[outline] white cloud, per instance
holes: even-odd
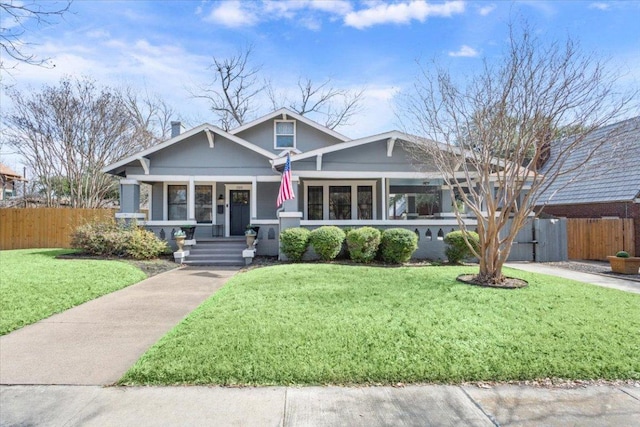
[[[110,33],[105,30],[100,29],[96,30],[88,31],[86,34],[87,37],[95,39],[105,38],[109,38],[110,37]]]
[[[491,4],[486,6],[480,7],[478,11],[481,16],[486,16],[488,15],[496,9],[496,5],[495,4]]]
[[[248,5],[237,0],[225,1],[219,3],[219,6],[213,9],[207,20],[227,27],[236,28],[243,26],[254,26],[258,21],[258,17],[254,12],[243,6]]]
[[[359,29],[363,29],[374,25],[390,23],[402,24],[406,24],[413,20],[417,20],[421,22],[431,16],[448,17],[465,11],[465,3],[462,1],[451,1],[436,5],[430,4],[423,0],[418,0],[400,3],[390,4],[384,3],[373,5],[369,8],[351,12],[345,16],[345,24]]]
[[[451,51],[447,54],[452,57],[476,57],[478,56],[478,52],[476,50],[471,47],[466,45],[462,45],[460,49],[457,51]]]
[[[342,16],[352,11],[352,7],[350,2],[342,0],[311,0],[310,4],[310,8],[326,12],[337,14]]]
[[[610,4],[609,4],[602,2],[594,2],[596,3],[591,3],[589,6],[590,9],[596,9],[600,10],[605,11],[610,9]]]

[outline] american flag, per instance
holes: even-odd
[[[291,154],[287,153],[287,159],[283,170],[281,182],[277,200],[277,207],[280,207],[285,201],[290,199],[294,199],[295,197],[292,185],[291,174],[290,155]]]

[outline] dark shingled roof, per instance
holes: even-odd
[[[559,177],[541,196],[537,204],[555,205],[631,201],[640,196],[640,116],[621,122],[600,128],[587,137],[569,156],[562,169],[567,170],[581,164],[601,141],[604,137],[607,141],[596,151],[594,156],[583,166],[571,173]],[[548,175],[550,160],[540,172]],[[551,161],[554,157],[553,148],[559,145],[552,142]]]

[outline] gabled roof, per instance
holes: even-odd
[[[383,133],[347,141],[330,146],[309,151],[304,153],[291,156],[291,161],[303,160],[320,155],[347,149],[385,140],[398,140],[413,141],[417,139],[417,137],[394,130]],[[287,158],[279,157],[273,161],[274,166],[278,166],[284,164]]]
[[[587,137],[582,144],[571,153],[563,167],[566,171],[577,167],[576,171],[558,177],[554,183],[541,195],[538,204],[556,205],[632,201],[640,195],[640,116],[635,118],[600,128]],[[590,152],[602,142],[603,138],[607,139],[606,143],[597,149],[594,156],[583,166],[579,167],[588,157]],[[558,143],[552,143],[550,160],[555,158],[554,148],[558,148]],[[549,167],[541,169],[543,174],[549,173]],[[548,160],[547,165],[553,163]]]
[[[249,149],[270,159],[275,159],[277,155],[268,151],[234,135],[227,132],[216,126],[206,123],[181,134],[164,142],[137,153],[108,166],[103,168],[103,172],[108,173],[131,162],[138,161],[142,158],[158,151],[162,150],[201,132],[209,131],[219,135]]]
[[[348,141],[351,139],[343,135],[316,122],[305,117],[286,108],[282,108],[277,110],[259,118],[234,129],[230,130],[231,134],[235,135],[245,130],[267,121],[277,118],[278,116],[282,117],[286,114],[287,119],[295,119],[333,137],[342,141]]]

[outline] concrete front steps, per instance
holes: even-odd
[[[233,237],[229,238],[208,238],[204,239],[198,238],[195,245],[189,248],[190,253],[182,263],[189,265],[214,266],[236,266],[245,265],[245,261],[242,255],[242,251],[247,248],[245,237]]]

